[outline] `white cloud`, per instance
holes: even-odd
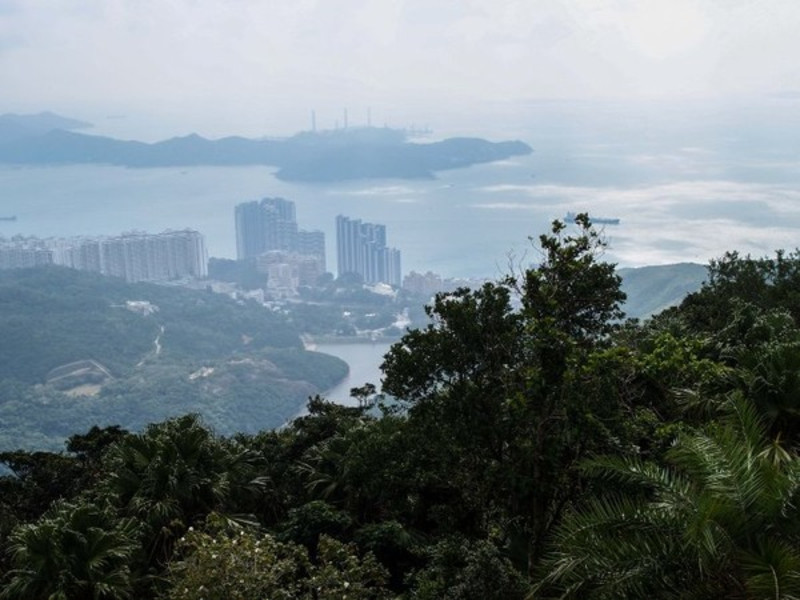
[[[690,260],[704,263],[732,248],[758,256],[770,254],[777,248],[794,248],[798,246],[797,230],[800,225],[800,190],[786,186],[726,181],[683,181],[669,184],[629,187],[593,187],[550,185],[515,186],[511,185],[488,186],[481,189],[488,194],[514,195],[515,201],[496,201],[474,204],[475,208],[491,211],[511,211],[534,213],[549,209],[554,215],[572,211],[589,212],[590,216],[621,218],[621,225],[604,228],[611,243],[610,258],[626,266],[670,263]],[[530,202],[519,201],[520,195],[530,198]]]

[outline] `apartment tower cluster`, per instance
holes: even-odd
[[[76,238],[16,238],[0,241],[0,268],[21,268],[52,264],[119,277],[129,282],[150,281],[164,281],[188,278],[203,278],[207,276],[207,253],[203,236],[198,231],[188,230],[168,231],[158,234],[148,234],[139,232],[127,233],[116,237]]]
[[[366,284],[386,283],[396,287],[401,286],[401,255],[399,250],[386,246],[386,229],[384,225],[369,223],[339,215],[336,220],[338,272],[340,276],[346,273],[355,273],[361,275]]]
[[[324,232],[302,230],[297,226],[295,202],[280,198],[265,198],[259,201],[252,201],[239,204],[235,207],[235,225],[238,260],[253,260],[258,271],[267,275],[267,287],[275,291],[295,289],[299,285],[315,285],[318,278],[326,271]]]

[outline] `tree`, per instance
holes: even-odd
[[[540,236],[541,263],[518,276],[513,275],[474,291],[462,289],[450,294],[439,294],[427,311],[433,322],[424,330],[411,331],[385,356],[383,390],[410,404],[410,426],[425,430],[426,452],[434,453],[447,470],[440,475],[462,499],[462,516],[473,515],[470,534],[475,535],[499,524],[518,551],[520,561],[531,566],[538,561],[548,536],[566,505],[577,496],[578,483],[571,468],[585,455],[617,443],[622,419],[618,395],[602,393],[595,384],[605,368],[591,357],[604,349],[622,314],[620,303],[625,299],[613,265],[599,261],[606,244],[585,214],[578,217],[574,234],[562,222],[554,221],[551,234]]]
[[[708,270],[708,279],[700,291],[689,295],[680,306],[680,313],[694,328],[708,330],[720,330],[728,321],[732,307],[737,302],[751,304],[765,310],[778,308],[788,311],[796,323],[800,323],[800,249],[787,254],[783,250],[777,251],[774,258],[742,256],[737,252],[729,252],[719,259],[711,261]]]
[[[58,500],[71,500],[91,486],[105,474],[101,462],[102,455],[113,442],[126,434],[116,426],[103,429],[94,427],[84,435],[76,434],[68,440],[67,449],[74,456],[47,452],[26,452],[21,450],[0,453],[0,460],[10,473],[0,477],[0,566],[0,573],[6,570],[8,558],[6,547],[8,536],[16,524],[36,521]]]
[[[620,289],[621,279],[615,272],[615,265],[600,260],[607,243],[592,226],[587,214],[579,214],[575,220],[579,229],[576,235],[567,234],[567,225],[558,221],[553,223],[551,235],[541,235],[539,241],[543,254],[543,260],[537,268],[529,269],[524,273],[522,295],[524,312],[530,325],[539,329],[548,328],[548,334],[566,338],[579,343],[595,342],[607,335],[617,327],[616,322],[625,315],[620,306],[626,296]]]
[[[133,519],[117,519],[112,511],[91,503],[70,504],[62,503],[55,506],[36,522],[19,526],[10,536],[10,547],[15,568],[9,573],[10,581],[0,594],[3,599],[54,599],[91,598],[95,600],[114,600],[132,597],[133,583],[129,563],[138,547],[138,525]]]
[[[712,598],[727,599],[768,598],[788,599],[800,596],[800,533],[797,497],[800,486],[800,460],[777,441],[768,438],[766,424],[752,403],[738,396],[727,419],[703,431],[681,435],[667,457],[667,465],[643,462],[632,458],[610,457],[589,461],[583,469],[614,486],[615,492],[593,500],[582,509],[570,513],[559,528],[555,540],[555,549],[545,564],[545,575],[535,597],[584,598]]]
[[[0,453],[0,460],[13,474],[0,477],[0,513],[3,517],[21,521],[29,521],[38,518],[58,499],[71,499],[81,491],[79,484],[85,474],[85,470],[78,460],[73,457],[49,452],[36,452],[15,451]]]
[[[112,502],[125,514],[141,520],[146,526],[145,546],[151,565],[161,565],[169,558],[176,540],[191,526],[199,524],[214,510],[224,512],[229,506],[228,502],[238,494],[245,494],[261,485],[255,468],[259,462],[254,454],[234,443],[228,444],[218,439],[202,425],[196,415],[188,415],[149,426],[142,434],[129,436],[111,450],[108,466],[109,477],[104,481],[105,490]]]
[[[381,600],[390,597],[384,586],[387,575],[385,569],[369,554],[359,557],[354,546],[345,544],[323,535],[320,539],[316,560],[312,562],[305,548],[297,544],[278,541],[274,537],[230,526],[220,527],[220,519],[212,515],[207,532],[189,531],[181,540],[178,548],[181,558],[171,563],[167,577],[169,585],[166,597],[175,600],[217,599],[221,600],[261,598],[295,600],[331,600],[345,598],[356,600]]]
[[[755,405],[767,424],[771,436],[779,437],[796,448],[800,443],[800,330],[789,313],[782,309],[761,309],[752,304],[735,302],[727,325],[710,338],[716,343],[720,359],[730,365],[733,376],[729,378],[734,387],[746,395]]]
[[[426,566],[413,574],[414,598],[421,600],[511,600],[524,598],[527,586],[525,579],[511,564],[501,551],[489,540],[474,541],[458,536],[453,536],[444,539],[427,549],[428,561]]]

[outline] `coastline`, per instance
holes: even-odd
[[[389,337],[385,336],[375,337],[323,335],[317,335],[301,334],[301,339],[305,350],[312,351],[318,351],[318,345],[391,345],[401,340],[402,336]]]
[[[363,338],[346,337],[339,341],[329,342],[327,338],[303,336],[303,342],[307,350],[323,353],[338,357],[346,362],[349,368],[348,375],[334,386],[320,393],[321,396],[332,402],[346,406],[356,406],[357,402],[349,395],[350,389],[361,386],[367,383],[373,383],[376,387],[376,391],[380,392],[382,374],[380,368],[384,356],[394,342],[387,340],[373,341]],[[305,404],[298,411],[294,418],[307,414]]]

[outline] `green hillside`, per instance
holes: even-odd
[[[667,308],[680,304],[687,295],[698,290],[707,277],[707,266],[692,263],[681,263],[669,265],[648,266],[639,268],[623,268],[616,271],[622,277],[622,290],[628,295],[623,307],[627,317],[646,318],[656,314]]]
[[[251,431],[279,426],[296,414],[307,398],[329,387],[346,375],[347,365],[334,357],[304,351],[297,332],[284,318],[254,303],[240,303],[215,293],[147,284],[128,284],[120,280],[62,268],[0,271],[0,420],[4,425],[0,440],[0,447],[59,445],[70,432],[97,424],[119,423],[133,429],[173,415],[196,411],[218,432]]]

